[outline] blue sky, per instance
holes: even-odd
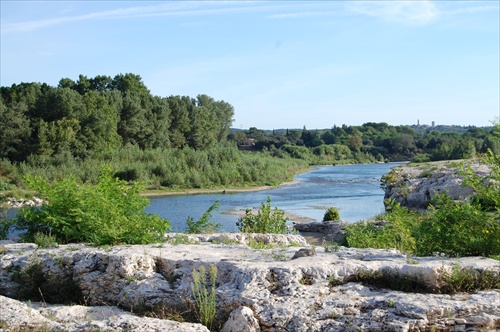
[[[167,2],[111,1],[1,1],[1,86],[24,82],[44,82],[56,87],[61,77],[77,80],[80,73],[89,77],[130,73],[139,74],[152,94],[160,96],[205,94],[234,105],[235,113],[233,127],[245,129],[256,127],[262,129],[295,128],[321,129],[343,124],[358,125],[368,122],[386,122],[393,125],[422,123],[487,126],[500,115],[500,53],[500,1],[488,1],[200,1]]]

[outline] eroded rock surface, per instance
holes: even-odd
[[[389,285],[385,288],[376,288],[356,282],[343,282],[360,272],[392,271],[401,280],[419,281],[432,288],[443,287],[443,276],[457,264],[477,271],[488,270],[498,274],[500,270],[499,261],[480,257],[453,259],[441,257],[409,258],[395,250],[354,249],[342,247],[333,252],[327,252],[321,247],[315,247],[315,255],[292,259],[297,252],[308,246],[281,246],[260,251],[227,240],[174,245],[164,243],[152,245],[118,246],[105,249],[78,245],[65,245],[52,249],[40,249],[33,245],[0,243],[4,250],[0,257],[0,294],[8,297],[0,297],[0,319],[10,327],[31,326],[38,322],[56,330],[81,331],[88,327],[109,331],[140,330],[138,326],[146,326],[148,331],[204,331],[206,327],[196,324],[140,317],[121,309],[135,312],[138,307],[152,307],[160,305],[173,308],[191,301],[192,270],[214,264],[218,270],[216,285],[218,311],[233,312],[226,317],[225,331],[427,331],[434,330],[467,331],[494,331],[500,328],[500,290],[481,291],[470,294],[448,295],[403,292],[389,289],[398,285]],[[20,273],[35,265],[40,267],[46,281],[70,281],[79,287],[85,306],[42,305],[37,307],[19,303],[20,309],[9,309],[23,285],[16,283],[13,274]],[[297,244],[297,236],[284,241],[280,235],[281,242]]]
[[[348,224],[346,221],[339,220],[335,221],[324,221],[302,222],[296,223],[292,226],[299,232],[312,233],[316,233],[323,234],[326,241],[341,242],[345,237],[345,230]]]
[[[25,303],[0,295],[0,320],[3,326],[13,329],[24,329],[29,330],[37,327],[41,331],[136,331],[140,332],[161,331],[208,332],[208,328],[200,324],[188,323],[184,323],[168,320],[146,317],[141,317],[113,306],[88,306],[74,305],[68,306],[58,305],[36,302]]]
[[[460,162],[441,162],[415,166],[409,166],[405,165],[394,169],[385,177],[389,178],[385,188],[385,199],[391,199],[410,209],[417,210],[422,210],[427,208],[433,197],[445,193],[454,200],[462,200],[470,196],[473,192],[472,188],[462,185],[464,179],[460,174],[461,169],[456,165]],[[471,167],[478,175],[485,176],[489,174],[490,168],[486,165],[472,162]]]

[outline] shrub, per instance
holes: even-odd
[[[239,219],[236,224],[240,232],[251,233],[276,234],[287,234],[287,229],[286,225],[287,219],[284,215],[284,212],[276,208],[272,211],[271,206],[271,199],[269,196],[266,203],[261,203],[261,208],[256,215],[252,213],[251,209],[246,209],[245,216]]]
[[[486,256],[500,254],[500,223],[485,211],[481,211],[478,207],[468,202],[464,203],[454,202],[448,196],[444,195],[437,197],[434,203],[429,207],[429,212],[418,226],[416,230],[416,253],[419,255],[431,255],[436,252],[443,253],[452,256],[467,256],[482,255]]]
[[[209,221],[211,217],[211,212],[215,210],[218,211],[220,200],[217,200],[203,215],[199,220],[195,222],[192,217],[188,217],[187,224],[188,228],[187,232],[191,234],[203,234],[212,233],[221,227],[220,223],[215,224]]]
[[[384,216],[386,224],[383,226],[379,226],[374,223],[357,223],[346,228],[346,244],[351,247],[366,248],[395,248],[403,252],[412,253],[415,251],[416,241],[413,235],[414,229],[418,223],[419,217],[418,213],[409,211],[394,201],[389,203],[387,207],[388,211]]]
[[[23,236],[25,240],[33,241],[35,235],[39,232],[55,236],[59,242],[65,243],[72,242],[89,242],[97,245],[126,243],[133,244],[145,244],[162,240],[164,234],[170,227],[169,221],[150,214],[146,214],[143,210],[148,204],[147,198],[142,197],[138,194],[141,187],[135,184],[128,188],[125,182],[114,177],[110,169],[105,168],[101,172],[97,184],[93,186],[79,183],[75,178],[70,176],[50,184],[39,177],[28,176],[26,180],[30,188],[38,192],[48,204],[38,207],[26,207],[21,209],[15,220],[15,228],[26,232]]]
[[[43,248],[54,248],[58,247],[58,244],[56,238],[50,234],[46,234],[39,232],[34,235],[34,242],[38,247]]]
[[[338,209],[334,207],[330,207],[325,213],[323,219],[323,221],[327,221],[340,220],[340,217]]]

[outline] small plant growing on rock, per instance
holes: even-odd
[[[220,223],[215,224],[208,220],[211,218],[211,214],[214,210],[218,211],[220,200],[217,200],[203,215],[197,222],[191,216],[187,220],[187,224],[188,228],[187,232],[191,234],[202,234],[213,233],[221,227]]]
[[[500,288],[500,275],[498,272],[487,270],[478,271],[471,268],[463,268],[457,264],[452,267],[451,272],[444,273],[443,280],[447,285],[445,287],[442,291],[450,293],[465,292],[471,292],[479,290],[492,289]]]
[[[310,274],[304,273],[301,279],[299,279],[299,283],[303,285],[312,285],[314,282],[314,276]]]
[[[40,248],[54,248],[58,247],[58,245],[56,237],[51,235],[50,232],[47,234],[40,232],[39,232],[35,234],[34,239],[34,243]]]
[[[328,286],[331,288],[344,284],[344,282],[342,278],[337,278],[333,275],[328,278],[329,279]]]
[[[193,270],[192,274],[193,280],[191,284],[191,289],[199,321],[204,325],[210,328],[211,325],[215,317],[216,311],[216,289],[217,267],[211,263],[209,271],[211,284],[209,287],[207,280],[206,271],[204,266],[200,266],[198,270]]]
[[[287,234],[288,230],[286,224],[288,219],[284,216],[284,212],[276,208],[272,211],[271,206],[271,199],[269,196],[266,203],[261,203],[261,208],[256,215],[252,213],[251,209],[246,209],[245,216],[239,219],[236,224],[240,232],[251,233],[276,234]]]
[[[325,213],[323,219],[323,221],[329,221],[340,220],[340,217],[338,209],[334,207],[330,207]]]
[[[272,249],[276,247],[277,247],[277,245],[272,243],[267,243],[262,240],[253,238],[249,238],[247,243],[250,248],[257,250],[261,250]]]
[[[171,235],[173,234],[168,234],[166,240],[166,242],[173,245],[190,244],[197,244],[197,243],[191,240],[187,235],[183,234],[177,234]]]
[[[323,240],[322,246],[324,247],[325,253],[333,252],[337,252],[339,251],[339,247],[338,243],[331,241],[329,241]]]

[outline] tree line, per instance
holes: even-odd
[[[274,156],[289,156],[295,158],[308,160],[314,164],[358,162],[405,161],[412,160],[418,162],[472,158],[479,154],[483,154],[490,150],[496,153],[500,153],[500,143],[495,138],[494,127],[454,127],[455,132],[440,132],[432,127],[406,126],[408,125],[393,126],[386,123],[377,123],[369,122],[359,126],[343,125],[321,130],[309,130],[304,127],[302,130],[276,130],[270,131],[260,130],[254,127],[243,131],[234,131],[230,136],[242,145],[251,138],[253,149],[266,152]],[[447,127],[447,131],[453,128]]]
[[[96,183],[100,167],[104,164],[111,166],[120,178],[129,182],[138,181],[155,188],[197,188],[275,184],[292,179],[294,173],[305,169],[308,164],[339,164],[410,160],[425,161],[470,158],[487,151],[500,152],[500,144],[494,138],[493,128],[463,127],[428,127],[394,126],[383,123],[368,122],[360,126],[343,125],[321,130],[293,129],[266,131],[253,127],[247,130],[231,129],[234,113],[234,106],[206,95],[161,97],[152,95],[138,75],[129,73],[89,78],[81,74],[76,81],[68,78],[61,79],[56,87],[43,83],[22,83],[0,88],[0,190],[22,186],[22,178],[28,174],[36,174],[48,180],[62,178],[69,174],[77,176],[81,181]],[[250,153],[236,147],[251,140]]]
[[[234,107],[225,101],[217,101],[206,95],[199,95],[195,98],[184,96],[173,96],[165,97],[153,96],[144,84],[140,76],[131,73],[116,75],[113,79],[109,76],[98,76],[91,78],[82,75],[75,81],[68,78],[61,79],[57,87],[50,86],[45,83],[22,83],[0,88],[0,157],[17,162],[26,160],[31,156],[53,157],[66,154],[82,159],[104,151],[108,151],[129,145],[134,145],[144,150],[160,148],[177,148],[190,147],[194,149],[207,149],[227,139],[234,114]]]

